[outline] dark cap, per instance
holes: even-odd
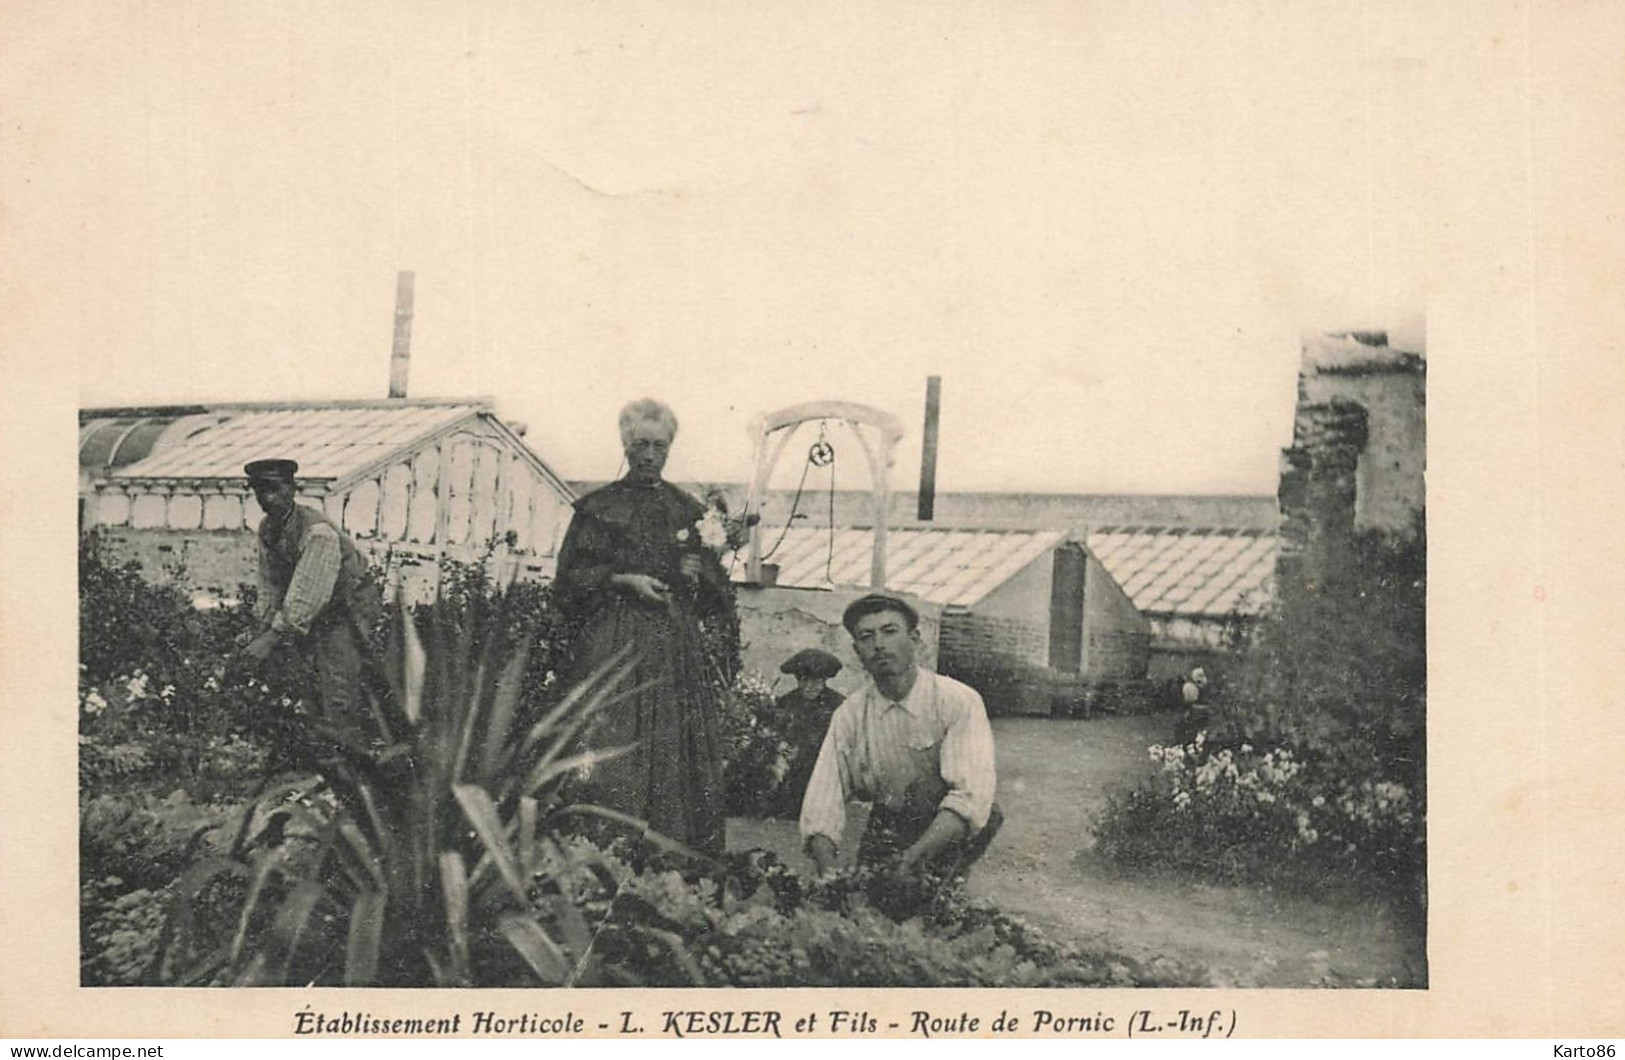
[[[784,662],[779,669],[783,673],[799,677],[805,676],[827,680],[835,676],[843,667],[839,659],[829,653],[816,648],[807,648],[796,653]]]
[[[860,598],[849,605],[845,610],[842,617],[842,623],[849,633],[854,633],[856,622],[866,615],[887,611],[895,611],[905,616],[909,629],[913,630],[918,627],[919,619],[917,611],[900,597],[882,593],[874,593]]]
[[[249,462],[244,467],[244,471],[251,483],[257,481],[292,481],[298,469],[298,463],[289,459],[262,459]]]

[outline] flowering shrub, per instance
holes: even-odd
[[[288,659],[278,658],[259,675],[233,667],[237,636],[254,628],[253,593],[247,590],[241,603],[199,611],[179,589],[145,582],[136,564],[108,564],[93,534],[81,542],[79,576],[80,659],[79,674],[80,777],[82,790],[90,794],[156,782],[170,790],[178,784],[204,799],[240,790],[266,770],[290,761],[303,729],[306,675]]]
[[[1173,869],[1229,881],[1275,881],[1317,885],[1343,881],[1373,884],[1413,907],[1420,902],[1425,868],[1425,701],[1426,697],[1425,538],[1419,531],[1412,539],[1361,539],[1344,567],[1319,583],[1285,593],[1277,611],[1253,628],[1212,708],[1208,732],[1189,745],[1150,748],[1158,770],[1141,785],[1110,799],[1096,829],[1097,848],[1105,857],[1132,869]]]
[[[1095,835],[1100,853],[1129,867],[1179,870],[1232,883],[1265,877],[1321,882],[1330,877],[1398,870],[1403,866],[1415,833],[1416,812],[1407,788],[1391,782],[1331,778],[1282,747],[1259,751],[1248,744],[1209,752],[1204,734],[1189,746],[1151,746],[1149,754],[1159,768],[1149,781],[1130,792],[1112,797]]]
[[[240,788],[264,773],[269,757],[266,741],[278,717],[287,726],[304,708],[289,696],[276,694],[267,682],[242,676],[227,677],[224,667],[211,667],[184,657],[169,673],[175,682],[158,686],[145,669],[92,684],[82,669],[79,696],[79,761],[81,790],[92,792],[123,788],[142,781],[181,782],[196,790],[210,792]]]
[[[797,746],[782,729],[774,715],[771,683],[757,671],[741,671],[721,700],[721,729],[727,809],[730,814],[757,816],[794,815],[799,809],[799,792],[785,790],[785,783],[799,757],[818,750]]]

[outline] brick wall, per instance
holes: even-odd
[[[941,651],[945,666],[964,671],[1026,667],[1044,668],[1047,664],[1048,654],[1047,624],[1012,617],[988,615],[977,612],[956,609],[943,615],[941,634]]]
[[[1150,633],[1144,630],[1106,627],[1089,629],[1087,633],[1089,668],[1086,676],[1093,682],[1099,682],[1140,678],[1146,674],[1150,650]]]
[[[1140,678],[1145,675],[1151,637],[1150,625],[1123,590],[1094,556],[1089,554],[1086,578],[1084,654],[1084,676],[1093,683]]]

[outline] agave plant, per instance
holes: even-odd
[[[227,853],[196,864],[180,879],[157,963],[179,984],[281,985],[315,983],[357,986],[579,984],[634,981],[625,969],[605,967],[591,952],[592,931],[571,896],[549,879],[546,866],[560,864],[557,837],[585,814],[641,829],[641,822],[571,798],[571,776],[627,749],[579,750],[581,734],[596,714],[626,695],[624,659],[614,659],[551,705],[524,694],[531,632],[501,592],[470,594],[417,609],[396,604],[387,645],[371,670],[371,718],[360,724],[320,724],[310,772],[269,785],[249,805]]]

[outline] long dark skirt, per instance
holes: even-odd
[[[725,840],[721,749],[718,721],[719,708],[711,684],[698,621],[684,601],[661,607],[622,599],[616,601],[588,620],[578,640],[574,672],[584,676],[631,644],[631,671],[619,687],[638,690],[620,696],[603,711],[589,731],[588,745],[596,750],[631,745],[628,752],[595,766],[585,788],[586,795],[602,805],[643,820],[651,831],[712,857],[722,856]]]

